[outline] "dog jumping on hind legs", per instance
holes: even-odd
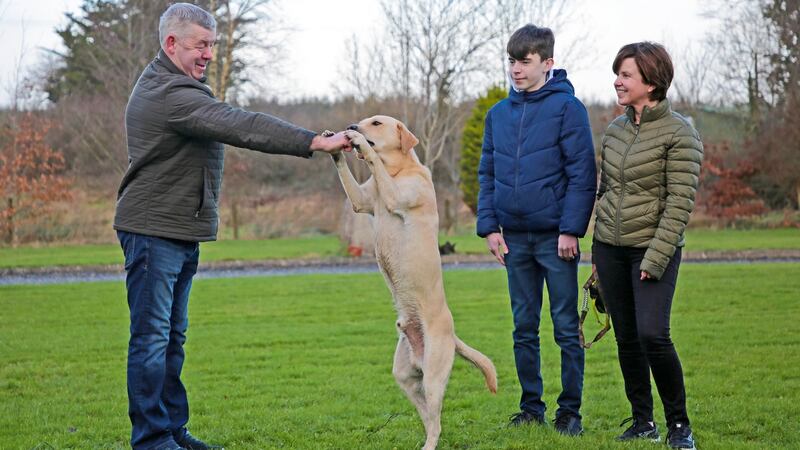
[[[346,133],[359,159],[366,160],[372,175],[362,186],[354,179],[341,152],[332,156],[344,189],[356,212],[374,215],[376,257],[381,271],[390,290],[398,316],[396,324],[399,338],[394,358],[393,374],[398,384],[418,410],[427,434],[424,450],[435,450],[441,431],[440,419],[443,399],[456,352],[481,370],[488,388],[494,394],[498,388],[495,367],[489,358],[464,343],[455,335],[452,315],[446,303],[438,243],[438,215],[434,188],[430,171],[420,163],[413,148],[419,141],[400,121],[387,116],[374,116],[349,127]]]

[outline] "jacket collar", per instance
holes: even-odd
[[[652,109],[645,105],[640,120],[640,125],[644,123],[658,120],[671,114],[671,106],[668,99],[664,99],[657,104]],[[631,123],[635,123],[635,110],[631,105],[626,108],[626,114]]]
[[[508,97],[514,103],[526,103],[537,102],[546,97],[554,93],[561,92],[569,93],[570,95],[574,95],[574,89],[571,83],[567,78],[567,72],[563,69],[552,69],[549,77],[543,86],[538,90],[531,92],[519,91],[514,88],[512,82]]]
[[[170,72],[176,74],[188,76],[174,64],[170,58],[166,54],[163,49],[160,49],[156,57],[154,62],[160,65]],[[203,76],[198,82],[205,83],[207,77]]]

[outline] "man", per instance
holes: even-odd
[[[513,333],[516,367],[522,390],[519,412],[512,416],[511,425],[544,424],[546,406],[542,399],[543,387],[540,365],[539,327],[542,303],[543,283],[547,283],[555,339],[561,350],[561,392],[555,417],[555,429],[565,435],[579,435],[583,432],[580,413],[585,355],[579,341],[577,302],[577,266],[579,258],[578,237],[585,235],[593,205],[596,177],[592,138],[586,109],[576,97],[564,70],[553,70],[554,37],[551,30],[528,24],[516,31],[508,41],[509,73],[513,86],[508,98],[494,105],[486,116],[483,148],[479,170],[478,235],[486,238],[489,249],[506,268],[515,329]]]
[[[187,395],[180,378],[183,363],[188,301],[193,276],[198,268],[199,242],[215,240],[218,226],[218,203],[223,167],[223,143],[270,153],[310,157],[313,151],[333,152],[349,148],[349,140],[341,133],[325,138],[266,114],[245,111],[216,100],[204,81],[204,73],[212,57],[216,24],[212,14],[192,4],[177,2],[164,11],[159,23],[160,53],[144,70],[133,89],[126,111],[126,121],[129,167],[120,185],[114,223],[125,257],[127,294],[130,313],[130,335],[127,376],[130,418],[132,423],[131,445],[135,449],[200,449],[211,448],[185,430],[189,417]]]

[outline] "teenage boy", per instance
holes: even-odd
[[[519,412],[511,416],[510,425],[544,424],[546,406],[542,398],[543,386],[540,364],[539,326],[542,303],[543,282],[547,284],[555,340],[561,350],[561,376],[562,388],[554,421],[556,430],[567,435],[579,435],[583,432],[580,412],[584,367],[584,352],[579,342],[578,293],[577,268],[580,257],[578,238],[585,235],[593,206],[596,183],[596,170],[591,132],[586,109],[576,97],[564,70],[553,70],[554,35],[551,30],[529,24],[514,32],[507,44],[511,89],[508,97],[494,105],[486,115],[482,155],[479,170],[480,191],[478,204],[477,235],[486,238],[488,249],[506,269],[514,324],[514,350],[517,372],[522,390]]]

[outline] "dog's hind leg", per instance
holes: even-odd
[[[427,434],[427,438],[423,450],[432,450],[436,448],[441,431],[441,413],[445,391],[452,368],[455,352],[455,344],[452,333],[434,336],[425,335],[425,353],[422,370],[424,375],[422,381],[428,413],[427,418],[423,418]]]
[[[396,350],[394,359],[393,374],[398,384],[417,409],[419,414],[424,421],[427,414],[427,408],[422,383],[422,373],[418,366],[415,362],[412,348],[407,337],[401,333]]]

